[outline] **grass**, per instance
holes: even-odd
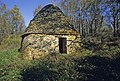
[[[18,77],[20,78],[20,76],[16,74],[20,73],[19,72],[20,68],[18,70],[18,63],[20,63],[20,58],[17,57],[19,57],[19,53],[15,50],[17,49],[10,49],[12,50],[0,51],[0,58],[1,56],[0,61],[0,81],[13,81],[11,80],[15,81],[17,76]]]
[[[0,81],[56,81],[54,80],[59,81],[120,81],[120,69],[119,71],[120,65],[120,48],[113,46],[112,45],[110,49],[96,50],[91,50],[83,48],[79,51],[81,52],[70,54],[62,54],[64,55],[56,54],[50,54],[44,58],[37,60],[32,61],[24,60],[21,58],[21,54],[18,51],[18,50],[20,46],[20,35],[18,36],[14,36],[6,37],[2,42],[0,46]]]
[[[0,81],[21,81],[21,77],[22,77],[20,74],[22,69],[25,67],[28,67],[26,66],[30,64],[30,62],[28,61],[26,61],[21,58],[21,55],[18,51],[18,50],[20,46],[21,38],[20,40],[20,35],[16,36],[17,35],[13,35],[11,36],[5,37],[1,43],[0,48]]]
[[[20,74],[23,69],[23,68],[27,67],[31,65],[31,62],[29,61],[24,60],[21,58],[21,54],[19,53],[17,48],[13,49],[5,50],[2,51],[1,49],[0,54],[0,81],[21,81],[22,76]]]
[[[21,74],[21,72],[25,73],[23,71],[25,70],[23,69],[27,70],[29,68],[35,67],[39,67],[40,69],[43,68],[43,72],[44,72],[44,69],[47,68],[48,70],[46,72],[46,73],[50,71],[49,70],[50,68],[46,67],[45,63],[46,64],[49,66],[54,65],[51,67],[51,70],[58,70],[56,71],[60,70],[57,68],[62,68],[60,69],[66,68],[66,69],[68,72],[64,74],[64,75],[67,76],[65,75],[70,76],[68,69],[69,71],[69,69],[66,65],[66,62],[69,62],[68,66],[69,64],[72,67],[71,62],[72,64],[72,60],[70,59],[79,58],[84,56],[88,56],[92,54],[91,53],[90,51],[84,51],[81,53],[77,54],[65,55],[67,54],[63,55],[58,55],[57,53],[57,61],[55,57],[52,57],[52,55],[48,55],[48,56],[40,60],[36,60],[31,62],[31,61],[24,60],[21,58],[21,54],[18,52],[18,48],[20,47],[17,47],[15,48],[0,50],[0,58],[1,56],[0,61],[0,81],[24,81],[24,79],[23,78],[27,75],[25,74],[25,76]],[[36,75],[34,75],[34,73],[32,73],[35,78],[35,76],[38,76]],[[40,64],[40,66],[36,66],[38,65]],[[32,72],[35,70],[33,68],[33,71]],[[29,79],[31,77],[30,75]],[[44,78],[45,79],[48,77]],[[58,77],[61,78],[63,77]],[[29,81],[28,78],[27,80]],[[74,68],[71,69],[72,70]],[[62,72],[64,73],[64,71]],[[26,72],[28,73],[30,72]],[[41,73],[43,74],[45,73]],[[30,74],[26,74],[28,75]],[[39,76],[39,74],[37,75]],[[42,75],[41,77],[43,77]],[[62,78],[61,80],[63,80]],[[53,62],[54,61],[56,62]],[[30,71],[31,73],[31,70]]]
[[[11,50],[0,51],[0,58],[1,56],[0,61],[0,81],[19,81],[18,78],[21,78],[20,74],[19,74],[22,68],[24,63],[21,59],[20,57],[20,53],[17,52],[17,49],[9,49]]]

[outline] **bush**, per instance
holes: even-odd
[[[21,44],[19,43],[21,43],[21,39],[20,35],[9,35],[11,36],[4,37],[2,41],[1,42],[0,46],[0,50],[8,50],[6,49],[10,50],[9,49],[19,48]]]

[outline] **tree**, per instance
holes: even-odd
[[[39,6],[33,11],[34,16],[41,10],[42,6],[41,5],[37,5]]]
[[[2,40],[6,32],[5,33],[6,27],[6,20],[4,16],[4,15],[6,11],[6,5],[1,3],[0,6],[0,44]]]
[[[113,28],[113,35],[114,37],[118,35],[118,28],[119,30],[118,24],[120,21],[119,17],[120,13],[120,2],[119,4],[118,0],[106,0],[104,8],[105,6],[106,8],[106,18],[107,16],[106,21],[108,21],[109,25]]]
[[[118,0],[62,0],[56,1],[58,0],[52,0],[58,2],[58,6],[60,3],[60,6],[64,12],[66,16],[68,16],[71,20],[75,28],[79,31],[82,36],[88,36],[86,35],[90,36],[89,35],[95,36],[99,35],[103,28],[104,30],[104,27],[109,27],[113,28],[113,36],[118,36],[120,33],[120,29],[119,25],[120,21],[120,1]]]
[[[15,5],[14,6],[11,11],[12,17],[12,33],[17,33],[15,34],[21,33],[23,29],[25,26],[25,24],[22,16],[20,12],[18,7]]]

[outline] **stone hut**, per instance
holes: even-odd
[[[71,24],[69,20],[64,14],[58,7],[51,4],[49,4],[41,9],[35,17],[30,21],[29,25],[26,29],[24,34],[20,37],[22,37],[21,48],[20,46],[20,51],[23,55],[25,59],[30,59],[39,58],[47,54],[54,52],[61,54],[63,53],[65,54],[69,54],[73,52],[76,52],[80,46],[79,44],[80,40],[80,36],[78,32],[74,29],[73,25]]]

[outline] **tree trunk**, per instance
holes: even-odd
[[[116,29],[115,22],[116,24],[115,18],[114,16],[113,23],[113,36],[116,37]]]

